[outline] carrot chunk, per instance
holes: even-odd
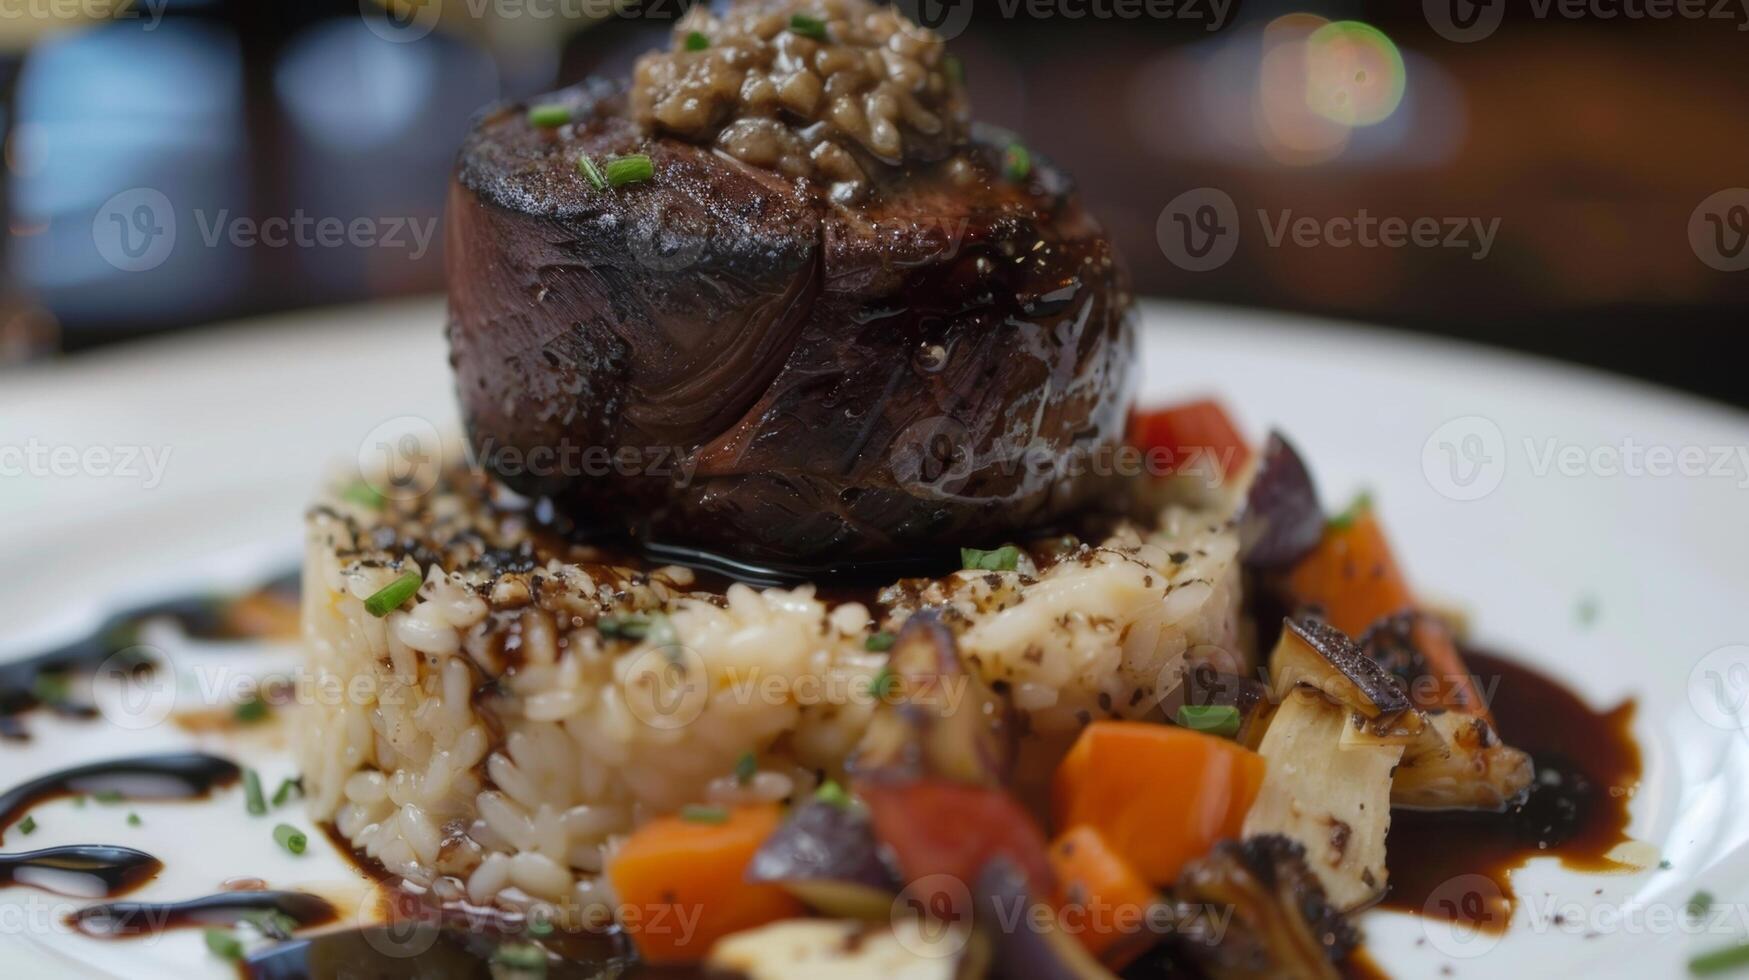
[[[622,924],[645,960],[659,965],[701,961],[717,939],[742,930],[803,914],[802,905],[779,885],[746,883],[743,876],[755,852],[781,823],[782,811],[775,803],[718,809],[653,820],[631,835],[607,866],[607,874],[621,907]]]
[[[1172,883],[1184,865],[1222,840],[1236,837],[1264,776],[1265,762],[1259,755],[1228,740],[1179,727],[1143,722],[1097,721],[1087,726],[1057,769],[1053,791],[1054,818],[1059,831],[1091,826],[1148,882],[1158,886]]]
[[[1161,938],[1148,930],[1147,912],[1159,901],[1157,893],[1122,856],[1115,852],[1096,828],[1082,824],[1063,833],[1051,844],[1049,855],[1064,897],[1058,916],[1063,930],[1075,936],[1088,951],[1114,970],[1119,970]]]

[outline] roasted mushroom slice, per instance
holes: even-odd
[[[1284,621],[1284,628],[1269,661],[1272,692],[1278,699],[1286,695],[1297,685],[1306,685],[1371,719],[1407,710],[1411,707],[1408,697],[1394,677],[1366,655],[1348,636],[1330,625],[1312,620],[1290,619]]]
[[[1187,961],[1210,980],[1315,980],[1340,977],[1337,967],[1360,941],[1356,931],[1332,905],[1308,865],[1303,847],[1280,835],[1264,835],[1222,844],[1184,870],[1173,891],[1179,917],[1173,941],[1152,954],[1179,963]]]
[[[866,809],[852,802],[813,800],[797,808],[788,821],[759,848],[747,870],[748,881],[777,883],[816,910],[831,915],[857,919],[876,919],[888,917],[898,886],[895,872],[881,854]]]
[[[713,947],[706,965],[714,972],[754,980],[816,980],[820,977],[879,980],[900,976],[917,980],[975,980],[985,975],[989,959],[987,942],[967,927],[901,916],[886,924],[816,919],[791,919],[725,937]]]
[[[1535,770],[1529,754],[1503,743],[1485,718],[1458,712],[1433,712],[1426,714],[1422,731],[1408,745],[1392,781],[1392,805],[1428,809],[1504,809],[1529,789]]]
[[[885,676],[890,678],[890,690],[877,708],[852,762],[852,771],[863,776],[879,771],[913,776],[934,775],[965,783],[993,786],[1005,785],[1013,765],[1016,735],[1008,702],[982,681],[961,658],[955,638],[933,612],[915,613],[901,630],[891,652]]]
[[[1307,861],[1334,905],[1343,911],[1365,906],[1383,894],[1387,879],[1385,842],[1390,823],[1391,774],[1405,751],[1403,744],[1386,739],[1359,743],[1343,739],[1353,713],[1303,686],[1290,693],[1277,710],[1258,750],[1268,764],[1267,774],[1244,824],[1244,835],[1281,834],[1304,845]]]

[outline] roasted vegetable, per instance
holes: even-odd
[[[746,875],[748,882],[779,884],[812,908],[829,915],[860,919],[886,918],[899,887],[895,872],[881,856],[866,809],[862,805],[812,800],[795,809],[788,821],[764,842],[754,856]]]
[[[1361,504],[1353,514],[1329,525],[1317,547],[1294,567],[1285,582],[1291,600],[1299,607],[1316,607],[1328,623],[1349,636],[1360,636],[1386,618],[1416,611],[1416,601],[1370,505]],[[1424,664],[1425,675],[1435,682],[1424,697],[1419,688],[1413,689],[1415,706],[1422,709],[1442,708],[1487,716],[1487,710],[1445,626],[1431,617],[1419,617],[1414,626],[1415,643]]]
[[[1084,825],[1066,831],[1050,844],[1050,856],[1063,896],[1058,918],[1063,929],[1073,935],[1083,947],[1112,969],[1119,969],[1160,940],[1160,934],[1149,927],[1149,913],[1161,902],[1158,894],[1121,855],[1115,852],[1095,827]]]
[[[1224,408],[1211,398],[1155,409],[1133,411],[1129,423],[1129,442],[1142,450],[1168,453],[1173,475],[1199,474],[1218,478],[1221,483],[1229,482],[1242,471],[1251,458],[1251,450]]]
[[[994,786],[1005,785],[1014,761],[1015,735],[1009,703],[989,687],[962,660],[954,636],[931,611],[914,614],[902,628],[890,652],[888,665],[893,693],[879,704],[850,766],[855,774],[936,775],[967,783]]]
[[[1087,726],[1057,769],[1053,790],[1053,818],[1060,831],[1091,825],[1149,882],[1169,884],[1188,861],[1206,852],[1218,840],[1236,836],[1265,776],[1263,758],[1229,740],[1178,727],[1142,722],[1097,721]]]
[[[1031,876],[1005,856],[996,856],[981,869],[972,890],[979,929],[990,937],[997,975],[1012,980],[1109,980],[1113,976],[1077,940],[1060,927],[1050,901],[1040,897],[1031,884]]]
[[[731,935],[713,946],[707,965],[716,971],[753,980],[818,980],[822,977],[875,980],[903,977],[918,980],[977,980],[985,975],[989,961],[989,943],[967,927],[901,916],[886,924],[816,919],[794,919]]]
[[[745,875],[755,852],[781,823],[781,809],[773,803],[713,810],[709,820],[677,816],[654,819],[629,836],[607,865],[606,872],[620,906],[620,922],[645,960],[655,964],[686,963],[703,959],[714,941],[731,933],[802,914],[802,906],[780,886],[747,882]],[[697,916],[690,928],[684,917]]]
[[[1188,865],[1172,892],[1179,914],[1173,940],[1137,965],[1146,966],[1157,957],[1176,967],[1187,961],[1208,980],[1335,980],[1340,974],[1337,968],[1359,942],[1358,934],[1327,899],[1317,877],[1309,869],[1303,847],[1283,836],[1265,835],[1219,844],[1210,854]]]
[[[1297,621],[1291,619],[1286,622],[1268,663],[1272,692],[1279,701],[1297,685],[1305,685],[1371,719],[1400,713],[1410,708],[1410,701],[1393,676],[1364,654],[1349,637],[1330,625],[1310,620]]]
[[[1385,842],[1390,823],[1391,773],[1404,751],[1403,744],[1344,745],[1344,731],[1354,714],[1305,686],[1290,691],[1273,716],[1259,750],[1269,769],[1243,827],[1244,836],[1279,833],[1304,845],[1308,863],[1334,905],[1344,910],[1362,907],[1381,896],[1386,886]]]
[[[893,778],[889,776],[858,779],[854,787],[868,808],[878,840],[890,849],[907,888],[916,888],[924,878],[936,882],[922,893],[905,892],[931,909],[953,905],[957,896],[946,893],[953,881],[965,888],[991,859],[1001,856],[1028,875],[1030,891],[1044,900],[1053,899],[1058,889],[1049,861],[1044,835],[1018,802],[1002,788],[970,785],[937,778]]]
[[[1421,732],[1408,743],[1392,783],[1392,805],[1430,809],[1503,809],[1529,789],[1535,770],[1529,755],[1502,742],[1485,718],[1456,712],[1427,713]]]
[[[1262,569],[1283,569],[1291,567],[1314,549],[1322,538],[1325,524],[1322,508],[1310,472],[1293,446],[1279,432],[1270,432],[1259,466],[1249,489],[1239,524],[1242,563],[1248,567]]]

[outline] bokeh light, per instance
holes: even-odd
[[[1371,126],[1388,118],[1402,102],[1406,86],[1405,63],[1395,44],[1379,29],[1357,21],[1337,21],[1319,27],[1305,39],[1305,95],[1307,108],[1326,118],[1350,127]]]

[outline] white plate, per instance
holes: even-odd
[[[1363,917],[1370,952],[1392,974],[1547,975],[1557,969],[1620,977],[1677,976],[1689,955],[1749,937],[1749,745],[1735,720],[1714,710],[1708,679],[1749,677],[1749,626],[1741,613],[1749,585],[1749,417],[1601,374],[1379,331],[1211,308],[1156,305],[1147,310],[1144,374],[1150,399],[1218,392],[1256,435],[1274,424],[1289,432],[1315,467],[1327,503],[1370,488],[1421,591],[1462,601],[1481,634],[1559,676],[1601,708],[1635,696],[1647,772],[1632,805],[1632,836],[1648,844],[1653,867],[1638,874],[1581,877],[1542,860],[1515,874],[1519,916],[1502,940],[1451,934],[1410,917],[1374,912]],[[91,626],[104,609],[198,584],[239,584],[296,560],[302,507],[325,468],[370,448],[373,430],[419,418],[453,433],[456,417],[436,302],[299,315],[140,345],[4,378],[0,391],[0,622],[0,657],[21,655]],[[229,875],[256,875],[280,887],[361,888],[360,877],[317,836],[301,859],[279,852],[268,835],[271,822],[244,817],[238,789],[209,804],[140,804],[144,827],[126,827],[123,808],[42,806],[30,846],[79,841],[137,843],[166,859],[167,871],[135,897],[164,901],[207,893]],[[25,889],[0,889],[0,961],[11,976],[230,977],[191,931],[143,941],[99,942],[67,933],[59,919],[77,904]],[[0,745],[0,781],[10,783],[78,760],[194,742],[172,725],[130,733],[36,717],[29,746]],[[271,731],[222,750],[260,768],[270,788],[291,768]],[[1696,926],[1681,908],[1701,888],[1716,896],[1719,913]],[[1591,600],[1599,613],[1588,627],[1574,609]]]

